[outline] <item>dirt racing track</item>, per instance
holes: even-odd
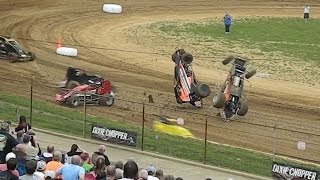
[[[134,26],[160,21],[189,20],[194,20],[211,17],[221,17],[227,9],[232,12],[233,16],[300,16],[304,1],[298,2],[294,0],[265,2],[261,0],[231,1],[226,2],[222,0],[163,0],[159,1],[141,0],[128,0],[115,2],[123,6],[123,14],[109,14],[101,12],[104,1],[90,0],[49,1],[19,0],[14,1],[0,0],[1,15],[0,30],[1,34],[14,36],[26,48],[36,53],[37,59],[33,62],[11,64],[5,61],[0,61],[0,77],[7,77],[0,89],[24,95],[28,94],[25,90],[26,84],[16,82],[21,80],[28,81],[35,75],[36,79],[35,89],[37,98],[54,101],[54,96],[57,90],[49,86],[63,79],[67,66],[75,66],[101,75],[112,81],[117,87],[118,95],[120,99],[140,102],[146,99],[150,93],[159,107],[166,107],[163,109],[147,106],[147,120],[151,119],[153,114],[166,114],[175,117],[185,117],[187,127],[198,136],[203,137],[204,128],[203,123],[207,117],[209,121],[209,140],[264,151],[272,153],[274,142],[271,137],[278,137],[276,145],[278,153],[320,162],[320,154],[318,150],[320,146],[320,96],[319,85],[313,86],[269,79],[252,79],[252,87],[247,88],[250,111],[246,117],[238,118],[232,122],[226,123],[214,116],[218,111],[210,107],[210,98],[205,99],[205,108],[200,110],[185,106],[180,106],[175,103],[173,92],[173,65],[170,59],[176,45],[163,44],[167,55],[163,55],[150,44],[141,43],[146,37],[137,36],[133,38],[127,32]],[[141,119],[141,105],[120,100],[112,108],[96,107],[90,107],[88,112],[112,117],[115,119],[131,121],[138,123]],[[212,86],[223,81],[227,72],[216,69],[210,69],[200,63],[195,67],[198,74],[198,78]],[[78,49],[78,56],[73,58],[56,55],[54,42],[60,34],[64,44]],[[320,3],[314,0],[309,2],[312,7],[313,17],[320,17]],[[307,146],[306,151],[297,151],[297,141],[305,141]],[[202,115],[183,112],[174,109],[209,115],[209,117]],[[273,127],[276,123],[278,128],[275,134]]]

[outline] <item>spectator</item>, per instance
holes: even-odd
[[[134,162],[136,161],[130,160],[124,165],[124,170],[123,177],[125,177],[121,179],[126,180],[132,180],[136,179],[136,178],[138,174],[138,167],[136,163]]]
[[[55,177],[55,173],[56,175],[55,171],[47,170],[45,173],[45,180],[54,180],[52,179],[57,180]]]
[[[45,179],[40,177],[36,175],[34,175],[34,174],[37,168],[37,161],[35,160],[30,160],[26,162],[25,166],[26,170],[26,174],[20,177],[20,180],[43,180]]]
[[[207,178],[204,180],[213,180],[211,178]]]
[[[162,170],[160,169],[158,169],[155,174],[155,178],[156,177],[160,180],[164,180],[164,175]]]
[[[309,19],[310,7],[310,6],[306,4],[304,7],[304,19],[306,23]]]
[[[67,180],[84,180],[84,176],[85,172],[83,168],[79,165],[81,165],[81,159],[79,155],[73,155],[71,159],[71,164],[66,164],[59,168],[56,174],[57,175],[62,175],[62,179]]]
[[[85,151],[81,149],[77,144],[73,144],[71,147],[71,150],[68,152],[67,153],[68,156],[71,157],[75,155],[76,155],[80,156],[82,152],[83,152]]]
[[[95,165],[92,169],[92,173],[96,176],[96,179],[105,179],[107,176],[105,162],[105,158],[104,160],[103,156],[101,156],[97,158]]]
[[[16,147],[18,144],[18,143],[13,136],[9,134],[9,124],[5,122],[3,123],[1,123],[0,132],[0,164],[2,164],[6,163],[5,158],[8,153],[12,152],[12,149]]]
[[[23,136],[24,132],[22,131],[18,131],[16,135],[17,136],[16,141],[20,144],[24,143],[23,142]]]
[[[30,124],[26,122],[26,117],[22,115],[22,116],[19,117],[19,123],[17,127],[15,128],[15,132],[21,131],[22,130],[25,134],[30,128],[31,130],[31,126]]]
[[[52,161],[53,157],[54,147],[53,145],[48,145],[47,148],[47,152],[45,152],[40,156],[43,157],[45,160],[47,164],[49,162]]]
[[[156,177],[153,176],[155,176],[156,168],[155,166],[151,165],[146,168],[146,169],[148,173],[148,180],[160,180]]]
[[[62,153],[59,151],[55,151],[53,154],[53,156],[52,161],[48,162],[47,165],[46,170],[51,170],[56,172],[56,171],[64,165],[61,163]]]
[[[11,152],[12,153],[8,153],[6,157],[6,164],[3,165],[5,165],[4,167],[1,163],[0,174],[0,179],[11,180],[18,180],[19,174],[17,170],[16,171],[17,163],[17,162],[15,154]]]
[[[89,154],[85,152],[81,154],[80,157],[82,161],[82,165],[80,165],[84,168],[85,172],[85,173],[89,173],[93,167],[90,163],[89,165],[89,159],[90,161],[89,156]]]
[[[25,159],[28,160],[35,159],[39,151],[38,148],[38,143],[36,143],[36,145],[36,147],[33,147],[30,142],[31,136],[27,134],[24,134],[23,139],[23,144],[20,145],[22,146],[17,147],[18,151],[19,151],[23,154],[25,155]],[[33,136],[33,140],[36,142],[36,137],[37,136]]]
[[[181,177],[177,177],[176,180],[183,180],[183,178]]]
[[[94,161],[96,160],[98,156],[103,156],[105,160],[105,165],[108,166],[110,165],[110,162],[107,155],[104,154],[106,150],[105,146],[104,145],[100,145],[97,152],[94,152],[92,156],[93,163],[95,163]]]
[[[108,166],[106,172],[107,170],[107,180],[115,180],[116,173],[116,169],[115,166],[112,166],[110,165]]]
[[[47,162],[40,160],[42,161],[38,161],[37,164],[37,168],[35,173],[34,171],[34,175],[38,175],[36,176],[43,178],[45,177],[46,163]]]
[[[28,134],[30,137],[30,143],[33,147],[38,148],[38,154],[36,155],[41,156],[42,155],[40,146],[39,145],[37,141],[36,143],[34,139],[35,135],[35,132],[31,129],[30,129],[25,133]]]
[[[14,175],[18,177],[19,177],[19,173],[16,169],[17,165],[17,161],[16,156],[13,152],[11,152],[7,154],[5,160],[6,158],[6,164],[0,164],[0,171],[5,171],[10,170],[12,173]],[[10,163],[9,161],[10,159]]]
[[[165,178],[163,179],[168,180],[175,180],[174,176],[172,175],[165,175]]]
[[[6,121],[4,122],[8,123],[9,127],[9,129],[8,133],[13,136],[14,135],[14,131],[12,130],[11,121]]]
[[[225,32],[226,33],[230,33],[230,27],[232,23],[232,18],[228,12],[227,11],[224,17]]]
[[[145,169],[141,170],[140,169],[138,177],[139,179],[137,180],[147,180],[148,178],[148,174],[147,170],[143,170]]]
[[[118,161],[115,163],[116,173],[116,178],[118,179],[122,179],[123,177],[123,162],[122,161]]]

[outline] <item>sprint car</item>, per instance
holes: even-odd
[[[0,58],[9,60],[9,62],[13,63],[17,61],[31,61],[35,60],[36,57],[34,53],[30,52],[26,53],[27,52],[23,50],[23,48],[18,44],[19,43],[12,38],[7,36],[1,36],[0,34]]]
[[[103,79],[102,77],[97,75],[93,75],[88,73],[84,70],[77,68],[72,67],[68,67],[64,80],[58,83],[57,87],[63,88],[72,89],[77,86],[85,84],[92,84],[92,82],[99,82],[103,81]]]
[[[189,103],[194,106],[200,108],[202,107],[203,103],[202,104],[202,99],[210,95],[211,91],[209,86],[206,84],[202,84],[197,81],[196,77],[191,64],[193,60],[193,56],[191,54],[187,53],[186,53],[184,49],[177,49],[172,55],[172,60],[175,64],[174,73],[174,91],[177,103],[181,104],[184,103]]]
[[[226,121],[228,121],[234,117],[235,115],[242,116],[246,115],[248,111],[248,106],[246,101],[244,100],[243,93],[245,79],[248,79],[253,76],[257,72],[255,70],[247,71],[247,60],[241,57],[235,57],[230,56],[221,62],[225,65],[231,63],[232,67],[229,73],[225,82],[224,83],[220,92],[214,94],[212,99],[213,103],[213,107],[222,109],[222,113],[219,113],[222,118]]]
[[[72,89],[68,90],[63,90],[57,94],[56,95],[56,101],[60,104],[66,104],[72,107],[76,107],[85,103],[88,104],[98,104],[104,106],[112,106],[114,103],[115,99],[115,95],[112,91],[110,83],[110,81],[102,80],[103,81],[98,81],[94,82],[92,81],[88,81],[92,84],[85,84],[77,86]]]
[[[159,119],[154,121],[153,122],[153,129],[156,131],[172,135],[179,136],[187,138],[194,138],[193,134],[187,129],[181,126],[179,126],[176,119],[171,118],[164,116],[159,116]]]

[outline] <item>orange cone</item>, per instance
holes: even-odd
[[[56,44],[56,48],[58,48],[62,47],[62,40],[61,36],[59,36]]]

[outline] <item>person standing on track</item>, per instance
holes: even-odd
[[[306,4],[304,7],[304,19],[306,23],[309,19],[310,7],[310,6]]]
[[[230,27],[232,23],[232,18],[228,12],[227,11],[224,17],[225,32],[226,33],[230,33]]]

